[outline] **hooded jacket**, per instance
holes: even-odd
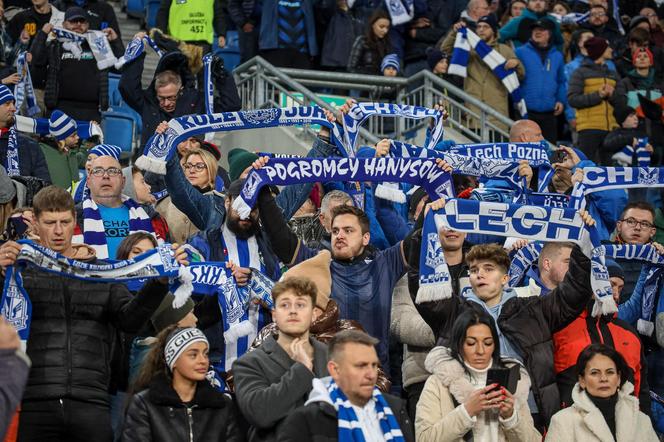
[[[135,395],[128,408],[122,432],[122,440],[128,442],[141,442],[145,441],[162,442],[177,442],[181,441],[200,442],[212,440],[222,440],[228,442],[236,442],[244,440],[232,400],[222,393],[214,389],[207,380],[198,381],[192,402],[184,403],[172,386],[172,381],[161,374],[154,378],[147,389]]]
[[[332,403],[327,389],[332,378],[326,378],[313,380],[313,388],[305,405],[292,412],[281,426],[278,432],[278,442],[330,442],[338,440],[338,423],[337,412]],[[416,442],[411,421],[408,415],[406,405],[404,401],[390,394],[382,393],[399,425],[406,442]]]
[[[614,438],[608,425],[602,414],[577,382],[572,392],[573,405],[560,411],[553,416],[550,427],[545,440],[552,442],[571,442],[575,441],[592,442],[601,442],[605,441],[628,442],[634,441],[645,442],[659,442],[658,438],[647,415],[639,411],[638,399],[632,396],[633,386],[628,380],[618,391],[618,401],[615,408],[616,437]]]
[[[468,414],[462,405],[476,388],[469,379],[469,374],[457,360],[450,357],[447,348],[435,347],[426,358],[426,367],[432,374],[427,381],[417,406],[416,425],[417,442],[453,441],[458,442],[465,440],[466,435],[475,431],[482,432],[482,427],[486,427],[489,420],[498,421],[498,441],[539,442],[542,436],[535,428],[528,405],[528,397],[531,384],[527,371],[522,366],[520,372],[521,376],[514,394],[515,403],[513,417],[505,420],[485,412],[473,419]],[[506,359],[502,363],[508,368],[515,365],[515,361]]]
[[[560,397],[553,368],[554,357],[553,334],[563,328],[577,317],[583,311],[592,295],[590,283],[590,261],[575,245],[571,255],[570,268],[563,281],[548,296],[519,298],[515,295],[501,304],[496,323],[500,334],[518,350],[532,381],[532,391],[540,414],[546,426],[552,415],[560,409]],[[455,318],[466,309],[472,308],[487,312],[486,308],[479,303],[462,297],[452,297],[444,300],[415,304],[419,312],[432,329],[437,338],[438,345],[449,347],[450,332]],[[411,279],[417,275],[408,275]]]
[[[32,366],[22,401],[68,398],[105,405],[109,405],[109,393],[111,346],[114,336],[114,327],[123,331],[135,333],[150,317],[168,291],[168,287],[157,280],[150,280],[137,295],[133,296],[124,284],[89,282],[65,277],[27,267],[22,273],[24,287],[32,303],[32,322],[26,352],[32,361]],[[70,258],[93,263],[96,259],[92,249],[85,245],[75,245],[75,255]]]
[[[598,130],[609,131],[618,126],[614,116],[614,107],[618,99],[616,91],[610,96],[605,99],[600,97],[599,92],[604,85],[608,84],[615,87],[619,79],[616,72],[610,70],[606,64],[598,64],[589,59],[584,61],[581,65],[572,75],[569,81],[567,95],[569,105],[576,109],[577,131],[586,130]]]
[[[153,79],[148,88],[143,89],[141,81],[144,68],[145,53],[124,66],[118,87],[124,101],[142,117],[141,146],[144,146],[160,122],[185,115],[206,113],[205,109],[204,88],[197,88],[195,78],[189,69],[187,57],[180,52],[171,52],[166,54],[160,59],[155,71]],[[175,110],[170,114],[163,111],[159,105],[155,89],[156,75],[167,70],[172,70],[179,74],[182,81],[182,89],[176,103]],[[227,112],[240,110],[241,104],[233,77],[227,71],[223,78],[213,78],[215,91],[214,112]],[[137,152],[142,153],[141,148]]]

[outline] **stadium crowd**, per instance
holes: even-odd
[[[509,441],[657,441],[664,437],[664,251],[664,169],[664,53],[664,2],[649,0],[511,0],[335,0],[162,0],[155,31],[137,33],[125,51],[115,10],[103,0],[6,0],[0,7],[0,261],[3,289],[0,329],[0,435],[7,441]],[[423,187],[395,183],[407,196],[405,203],[385,199],[370,182],[306,182],[262,187],[247,217],[238,208],[255,176],[271,165],[270,146],[224,151],[203,134],[181,140],[160,174],[139,168],[134,159],[170,131],[169,120],[190,115],[244,111],[234,80],[219,56],[202,59],[214,47],[225,47],[228,30],[237,28],[243,61],[259,54],[276,66],[394,76],[429,70],[516,122],[506,128],[510,142],[547,149],[548,159],[509,158],[526,190],[504,180],[458,174],[441,155],[454,151],[456,143],[442,138],[434,147],[435,167],[452,176],[455,199],[512,204],[521,192],[567,201],[602,167],[622,167],[617,174],[646,176],[635,189],[621,186],[581,195],[585,207],[574,216],[605,245],[651,251],[646,261],[630,256],[604,259],[615,312],[598,309],[595,256],[574,242],[537,242],[442,226],[427,234],[427,214],[445,212],[451,199],[434,197]],[[180,270],[207,263],[228,276],[211,293],[197,290],[183,301],[172,274],[160,273],[145,279],[98,281],[72,274],[138,263],[167,253]],[[103,143],[98,121],[109,106],[109,72],[120,73],[119,94],[142,118],[140,150],[129,159],[121,147]],[[341,127],[358,103],[350,98],[334,112],[328,111],[306,157],[317,160],[346,156],[330,127]],[[445,261],[451,290],[448,296],[421,297],[424,263]],[[357,158],[392,157],[392,142],[386,139],[357,149]],[[148,87],[142,87],[146,49],[153,44],[161,57]],[[511,269],[535,245],[538,251],[515,282]],[[59,262],[53,266],[25,259],[31,252]],[[505,73],[516,75],[520,97],[509,88]],[[443,102],[431,114],[447,115]]]

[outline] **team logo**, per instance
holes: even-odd
[[[223,320],[228,324],[233,323],[241,319],[244,314],[244,304],[241,299],[241,295],[240,291],[246,291],[247,287],[236,287],[231,278],[228,278],[222,286],[222,294],[224,298],[226,306],[226,311],[227,317]]]
[[[253,172],[255,173],[249,173],[242,191],[242,194],[245,199],[251,199],[258,189],[258,187],[263,180],[259,175],[260,174]]]
[[[438,233],[429,233],[427,236],[427,252],[425,261],[427,266],[434,269],[445,264],[442,248],[440,246],[439,238]]]
[[[179,266],[178,262],[174,258],[174,253],[170,246],[171,245],[161,245],[157,249],[162,262],[164,266],[164,270],[167,272],[178,269]]]
[[[649,185],[653,185],[658,183],[659,179],[659,168],[639,168],[639,172],[638,181],[639,184]]]
[[[262,109],[242,112],[244,117],[249,123],[256,125],[266,125],[271,123],[279,117],[280,109],[274,108],[268,109]]]
[[[100,54],[105,55],[108,53],[108,45],[106,41],[106,36],[107,35],[103,34],[94,39],[94,43],[97,49]]]
[[[7,321],[11,325],[18,331],[25,329],[27,327],[28,315],[28,308],[26,299],[21,294],[17,286],[9,286],[7,290],[5,303],[2,307],[2,315]]]
[[[150,149],[156,157],[165,157],[169,151],[172,144],[172,140],[177,136],[176,130],[168,126],[168,129],[162,134],[157,134],[153,140]]]

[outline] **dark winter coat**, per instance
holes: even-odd
[[[380,68],[381,63],[384,56],[390,53],[390,45],[386,40],[380,41],[376,47],[370,47],[367,43],[366,36],[359,36],[353,44],[347,66],[348,72],[372,75],[382,75]]]
[[[46,161],[43,153],[38,143],[33,139],[19,133],[17,135],[19,169],[21,176],[34,176],[50,183],[51,179]],[[8,131],[0,136],[0,165],[6,168],[7,162],[8,137],[9,139]]]
[[[211,441],[235,442],[244,440],[233,403],[231,399],[213,388],[207,380],[199,381],[192,401],[184,404],[172,386],[171,381],[162,374],[154,378],[147,389],[134,396],[127,412],[122,434],[122,441],[131,442],[139,442],[150,441],[154,442]]]
[[[24,287],[32,303],[32,320],[27,349],[32,364],[23,400],[28,401],[67,398],[106,405],[110,404],[108,390],[110,378],[111,344],[114,338],[114,327],[127,332],[136,333],[157,308],[168,291],[168,287],[156,280],[149,281],[136,296],[132,296],[124,284],[92,283],[27,268],[22,273]]]
[[[206,114],[205,108],[204,91],[196,88],[195,78],[189,69],[186,56],[179,52],[173,52],[165,55],[161,58],[155,70],[155,76],[166,70],[173,70],[181,76],[183,89],[177,100],[175,111],[170,115],[160,108],[155,89],[155,78],[147,89],[143,89],[141,81],[144,67],[145,54],[141,56],[124,66],[119,84],[119,90],[124,101],[142,117],[141,147],[145,146],[148,139],[153,135],[156,128],[162,121],[167,121],[174,118],[192,114]],[[215,78],[215,91],[214,112],[238,111],[242,107],[235,83],[232,76],[227,73],[224,78]]]

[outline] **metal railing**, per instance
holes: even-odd
[[[290,103],[298,105],[315,104],[333,111],[334,106],[322,99],[318,94],[334,92],[338,95],[355,96],[361,101],[390,101],[395,103],[432,107],[439,101],[444,101],[450,115],[446,124],[473,142],[500,142],[509,140],[508,133],[513,121],[457,87],[428,71],[424,70],[408,78],[363,75],[340,72],[279,68],[274,66],[260,57],[255,57],[234,69],[235,79],[244,109],[275,107],[282,107],[283,97],[288,97]],[[371,144],[382,138],[392,138],[406,141],[414,139],[419,132],[427,127],[429,121],[375,116],[370,118],[360,131],[360,143]],[[304,128],[306,133],[311,134],[310,129]]]

